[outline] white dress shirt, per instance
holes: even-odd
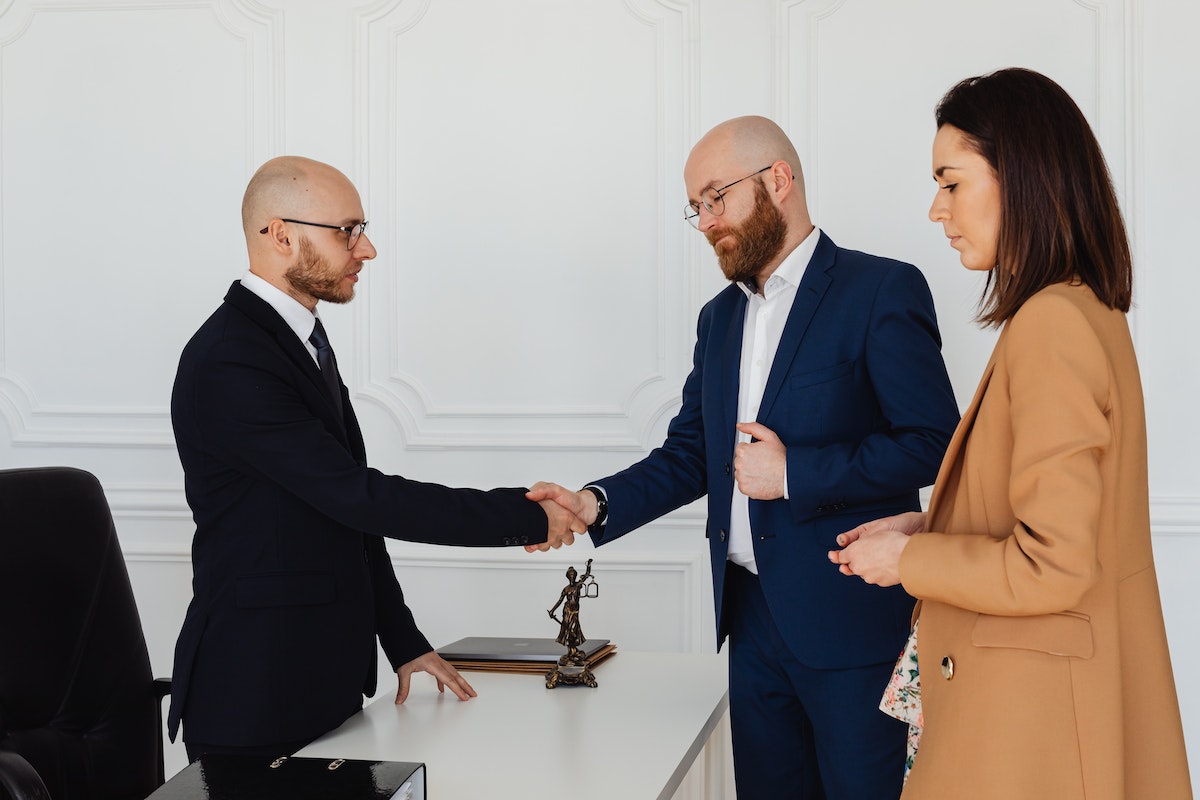
[[[295,333],[319,367],[316,350],[309,340],[314,329],[318,316],[315,311],[310,311],[302,304],[272,284],[248,270],[242,277],[240,281],[244,287],[269,304]]]
[[[738,284],[748,299],[744,322],[739,377],[737,422],[756,422],[768,377],[801,280],[818,242],[820,231],[815,229],[786,257],[766,282],[761,295],[744,282]],[[735,484],[733,493],[727,559],[754,573],[758,572],[753,549],[748,499]],[[752,441],[749,435],[737,431],[736,438],[737,443]],[[784,497],[787,497],[786,472],[785,468]]]

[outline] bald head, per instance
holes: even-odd
[[[743,116],[726,121],[714,127],[693,147],[693,152],[714,150],[723,152],[730,161],[730,165],[749,172],[780,160],[788,163],[797,182],[803,184],[802,170],[800,160],[794,147],[782,129],[772,120],[759,116]]]
[[[691,151],[684,168],[684,181],[688,196],[688,217],[713,246],[723,271],[730,280],[754,283],[761,288],[780,263],[814,230],[807,206],[800,160],[792,143],[777,124],[761,116],[745,116],[723,122],[704,135]]]
[[[363,262],[374,258],[377,252],[365,232],[366,222],[359,192],[345,175],[330,165],[302,157],[286,156],[269,160],[258,169],[249,182],[243,198],[242,217],[251,271],[312,310],[318,301],[345,302],[352,298]]]
[[[309,220],[322,217],[330,200],[348,190],[357,198],[357,192],[344,174],[328,164],[299,156],[283,156],[268,161],[259,168],[249,182],[244,195],[242,207],[242,222],[248,244],[252,245],[258,241],[258,232],[274,218],[285,218]]]

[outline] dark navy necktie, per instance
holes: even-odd
[[[309,342],[315,347],[319,367],[327,387],[331,394],[340,419],[343,415],[340,384],[335,357],[324,328],[318,317],[315,321],[315,326],[309,338]]]

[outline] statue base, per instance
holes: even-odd
[[[576,648],[570,648],[570,652],[559,659],[558,664],[546,673],[546,689],[552,689],[559,685],[585,685],[594,689],[598,685],[594,675],[588,667],[583,657]]]

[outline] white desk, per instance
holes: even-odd
[[[427,674],[414,675],[414,687],[404,706],[394,705],[395,682],[383,681],[374,701],[347,722],[299,751],[297,755],[425,762],[429,796],[441,800],[600,798],[672,798],[728,706],[726,659],[717,655],[618,653],[594,669],[599,687],[561,686],[547,691],[542,676],[475,672],[464,673],[480,696],[463,703],[449,692],[441,696]]]

